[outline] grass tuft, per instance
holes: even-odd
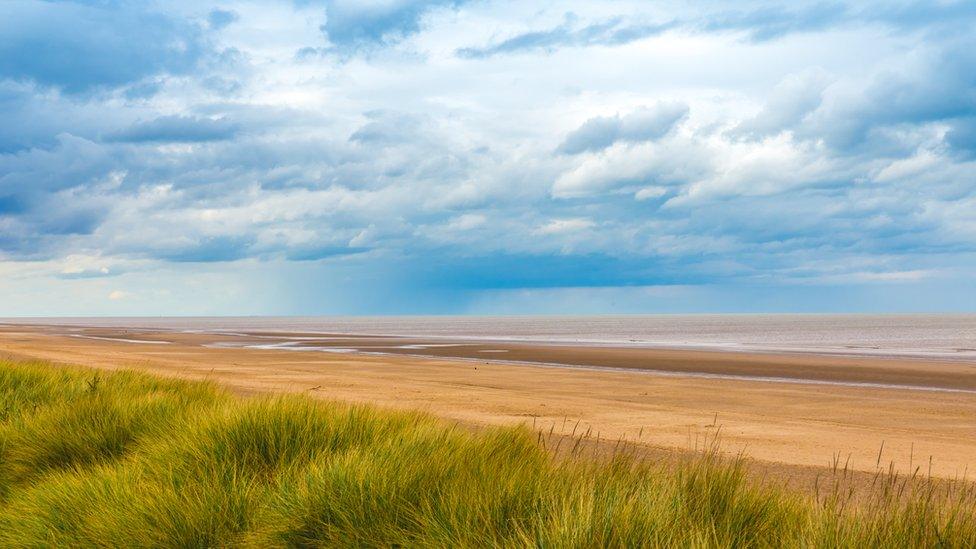
[[[0,362],[0,546],[418,546],[664,546],[747,547],[976,546],[975,498],[971,485],[879,472],[870,494],[855,496],[839,487],[825,496],[793,492],[748,479],[741,460],[722,459],[714,449],[687,463],[655,464],[622,454],[606,459],[588,459],[579,455],[556,458],[528,428],[497,428],[472,432],[423,414],[317,401],[300,395],[239,399],[208,383],[162,379],[130,372],[109,373],[37,363]]]

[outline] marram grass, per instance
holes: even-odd
[[[0,547],[76,546],[145,547],[273,546],[578,547],[626,546],[737,547],[857,547],[976,546],[973,494],[967,486],[883,477],[868,497],[849,498],[839,491],[821,499],[748,480],[740,462],[717,459],[713,453],[685,464],[657,465],[622,456],[610,460],[554,459],[527,428],[503,428],[472,432],[420,413],[397,412],[291,396],[240,399],[206,383],[163,379],[130,372],[110,373],[38,363],[0,362]]]

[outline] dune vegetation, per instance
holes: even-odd
[[[465,429],[428,415],[322,401],[302,396],[238,397],[209,383],[160,378],[133,372],[106,372],[48,364],[0,361],[0,546],[520,546],[584,547],[603,546],[976,546],[973,494],[967,485],[883,476],[868,496],[851,499],[838,490],[824,499],[750,480],[739,461],[718,459],[714,453],[680,464],[656,464],[626,456],[598,460],[572,456],[554,457],[528,428]]]

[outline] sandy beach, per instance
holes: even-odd
[[[689,450],[719,432],[723,450],[744,453],[755,461],[783,467],[824,468],[837,459],[859,471],[872,472],[880,465],[952,478],[965,476],[976,469],[976,366],[973,362],[807,354],[755,353],[483,341],[469,342],[435,339],[264,332],[221,334],[132,329],[5,325],[0,328],[0,353],[11,357],[44,359],[104,368],[131,368],[184,377],[212,379],[239,392],[303,391],[318,397],[426,410],[442,417],[478,425],[525,423],[554,433],[588,430],[605,440],[622,440],[651,449]]]

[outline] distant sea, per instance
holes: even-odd
[[[5,319],[0,322],[152,329],[197,332],[232,332],[255,331],[407,336],[472,340],[529,341],[543,343],[645,346],[753,351],[783,351],[862,355],[935,357],[976,360],[976,315],[913,314],[909,315],[815,315],[765,314],[723,315],[684,315],[508,317],[447,316],[329,317],[178,317]]]

